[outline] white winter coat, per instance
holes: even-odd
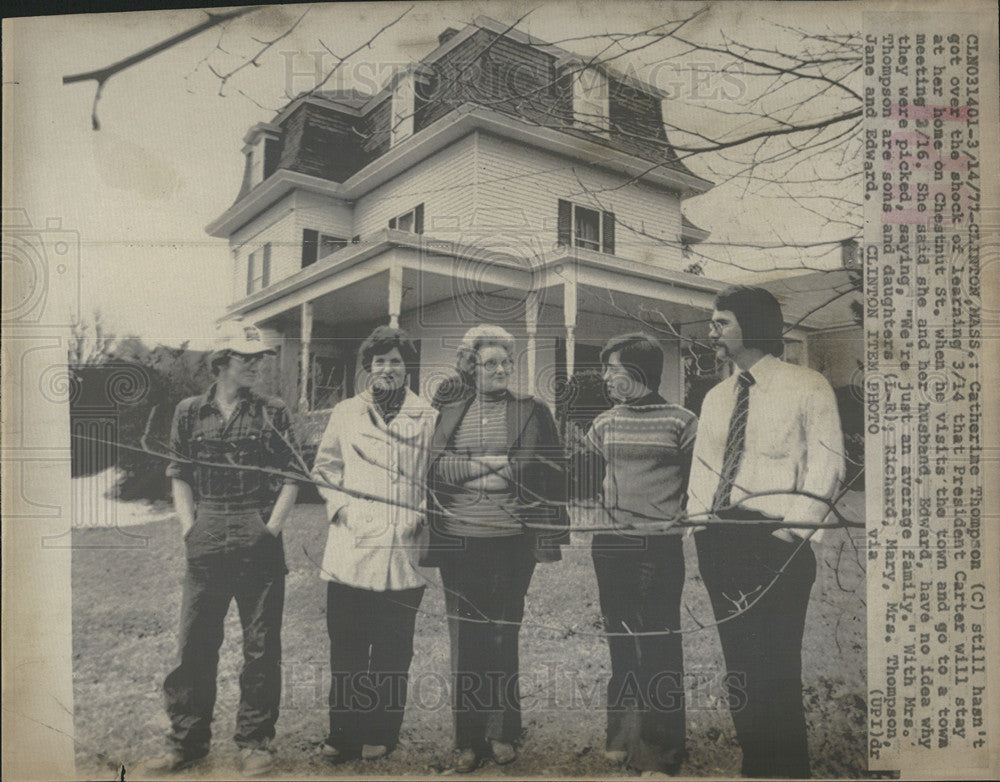
[[[333,409],[316,457],[313,473],[317,479],[348,490],[320,487],[331,520],[321,571],[322,578],[360,588],[381,591],[413,588],[426,585],[425,571],[417,565],[428,538],[423,508],[426,502],[426,476],[437,411],[421,397],[407,390],[401,410],[387,428],[368,392],[344,400]]]

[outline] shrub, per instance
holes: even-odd
[[[166,458],[139,451],[144,435],[150,450],[162,454],[168,454],[170,430],[174,409],[181,399],[202,392],[212,380],[205,353],[161,346],[150,350],[138,338],[127,338],[97,357],[92,363],[70,364],[71,384],[70,401],[72,476],[90,475],[116,465],[121,471],[122,477],[115,489],[116,497],[123,500],[155,500],[169,498],[169,484],[164,472],[167,462]]]

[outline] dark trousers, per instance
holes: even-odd
[[[811,544],[797,539],[790,543],[774,538],[769,527],[737,529],[731,527],[711,529],[695,534],[701,575],[711,600],[727,668],[726,687],[735,728],[743,751],[742,775],[750,777],[780,777],[805,778],[810,776],[805,716],[802,697],[801,650],[809,594],[817,571]],[[737,617],[723,621],[754,600],[784,566],[784,571],[759,600]]]
[[[612,635],[607,638],[612,670],[607,689],[607,750],[626,750],[629,765],[636,769],[659,771],[675,770],[685,756],[685,711],[682,636],[678,633],[645,636]],[[680,625],[681,596],[684,583],[684,560],[682,539],[674,534],[638,537],[598,534],[593,539],[592,552],[605,630],[609,633],[636,633],[678,630]]]
[[[519,687],[519,624],[523,619],[525,598],[535,566],[532,536],[519,535],[499,538],[464,538],[462,550],[449,552],[443,556],[440,569],[449,620],[453,682],[452,694],[455,748],[485,751],[490,740],[513,743],[519,739],[521,728],[521,709]]]
[[[265,746],[274,735],[281,694],[281,630],[286,572],[281,541],[266,530],[259,512],[228,514],[206,512],[199,508],[197,520],[186,538],[187,566],[183,587],[178,666],[165,678],[164,689],[167,710],[171,723],[170,743],[186,757],[199,757],[209,751],[220,647],[223,641],[224,621],[232,600],[236,600],[243,632],[244,662],[240,677],[240,700],[237,713],[235,739],[238,746]]]
[[[413,640],[416,614],[424,593],[424,587],[403,590],[377,591],[361,589],[330,581],[327,588],[327,627],[330,643],[331,687],[329,695],[329,744],[345,752],[359,751],[364,744],[393,747],[397,744],[406,704],[409,669],[413,654]]]

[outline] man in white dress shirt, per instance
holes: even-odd
[[[833,389],[820,373],[781,361],[783,320],[780,306],[771,294],[761,288],[734,287],[718,294],[709,332],[718,357],[733,362],[734,373],[711,390],[703,402],[690,476],[688,512],[734,521],[710,521],[695,536],[701,574],[711,600],[726,661],[726,683],[733,720],[743,752],[743,776],[807,778],[810,774],[802,694],[801,651],[805,617],[816,568],[810,540],[817,540],[822,532],[782,524],[824,522],[843,475],[842,433]],[[738,525],[743,519],[765,523]]]

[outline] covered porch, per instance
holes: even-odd
[[[454,372],[456,349],[467,329],[486,322],[501,325],[517,339],[512,392],[535,395],[553,405],[562,382],[579,369],[598,366],[600,346],[612,335],[641,330],[658,337],[666,354],[660,393],[669,400],[684,403],[685,359],[695,358],[689,338],[704,339],[714,296],[724,283],[580,248],[557,248],[545,257],[526,258],[515,253],[484,252],[396,231],[386,231],[365,244],[351,245],[291,277],[232,306],[226,317],[246,319],[259,327],[281,348],[270,390],[279,394],[300,414],[327,409],[365,386],[357,349],[376,325],[388,324],[406,329],[417,345],[420,357],[418,370],[410,379],[412,388],[430,398],[439,384]]]

